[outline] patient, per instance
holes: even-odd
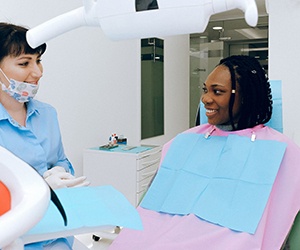
[[[208,123],[192,128],[177,136],[164,146],[159,170],[157,174],[138,209],[144,225],[143,232],[124,228],[109,249],[173,249],[211,249],[215,250],[232,249],[260,249],[271,250],[280,249],[284,244],[300,207],[300,150],[298,146],[281,133],[265,125],[270,120],[272,113],[272,96],[269,82],[265,72],[257,60],[248,56],[232,56],[221,60],[205,81],[201,100],[205,106]]]

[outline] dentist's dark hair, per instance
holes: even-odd
[[[272,113],[272,97],[270,83],[265,71],[257,60],[253,57],[242,55],[234,55],[220,60],[219,64],[227,67],[230,71],[232,84],[232,89],[236,90],[236,84],[239,84],[239,94],[241,98],[241,102],[240,117],[238,122],[235,126],[233,119],[232,110],[236,93],[231,94],[229,106],[229,112],[230,120],[233,130],[239,130],[254,127],[255,125],[267,123],[271,119]]]
[[[46,50],[46,44],[43,44],[36,48],[35,49],[31,48],[27,42],[26,37],[26,33],[28,29],[24,27],[8,23],[2,22],[0,22],[0,62],[2,61],[4,57],[9,56],[13,56],[17,57],[23,53],[28,54],[37,54],[42,55]]]

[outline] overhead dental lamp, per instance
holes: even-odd
[[[66,32],[82,26],[99,26],[107,36],[113,40],[118,40],[167,36],[205,32],[204,31],[211,15],[235,9],[241,9],[245,14],[245,20],[251,26],[256,26],[258,18],[258,13],[255,0],[83,0],[83,6],[54,18],[31,29],[27,33],[27,40],[30,46],[34,48]]]

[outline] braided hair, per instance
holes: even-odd
[[[229,114],[230,120],[233,130],[239,130],[254,127],[255,125],[267,123],[271,119],[272,111],[272,95],[269,81],[266,73],[258,61],[253,57],[242,55],[236,55],[221,59],[218,65],[226,66],[230,70],[232,85],[232,92],[229,104]],[[242,102],[240,112],[240,117],[238,123],[234,124],[232,111],[235,98],[236,84],[237,82],[239,85],[239,92]]]
[[[13,56],[17,57],[23,53],[28,54],[37,54],[41,55],[45,52],[46,48],[46,44],[43,44],[34,49],[29,46],[26,39],[26,33],[28,30],[27,28],[8,23],[0,22],[0,62],[2,61],[4,57],[9,56]]]

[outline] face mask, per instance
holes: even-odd
[[[38,90],[39,86],[40,85],[34,84],[32,84],[24,82],[20,82],[13,79],[9,80],[2,70],[0,68],[0,75],[1,73],[0,81],[2,88],[3,91],[7,93],[16,100],[22,103],[30,101],[36,94]],[[3,82],[5,81],[8,85],[8,88]]]

